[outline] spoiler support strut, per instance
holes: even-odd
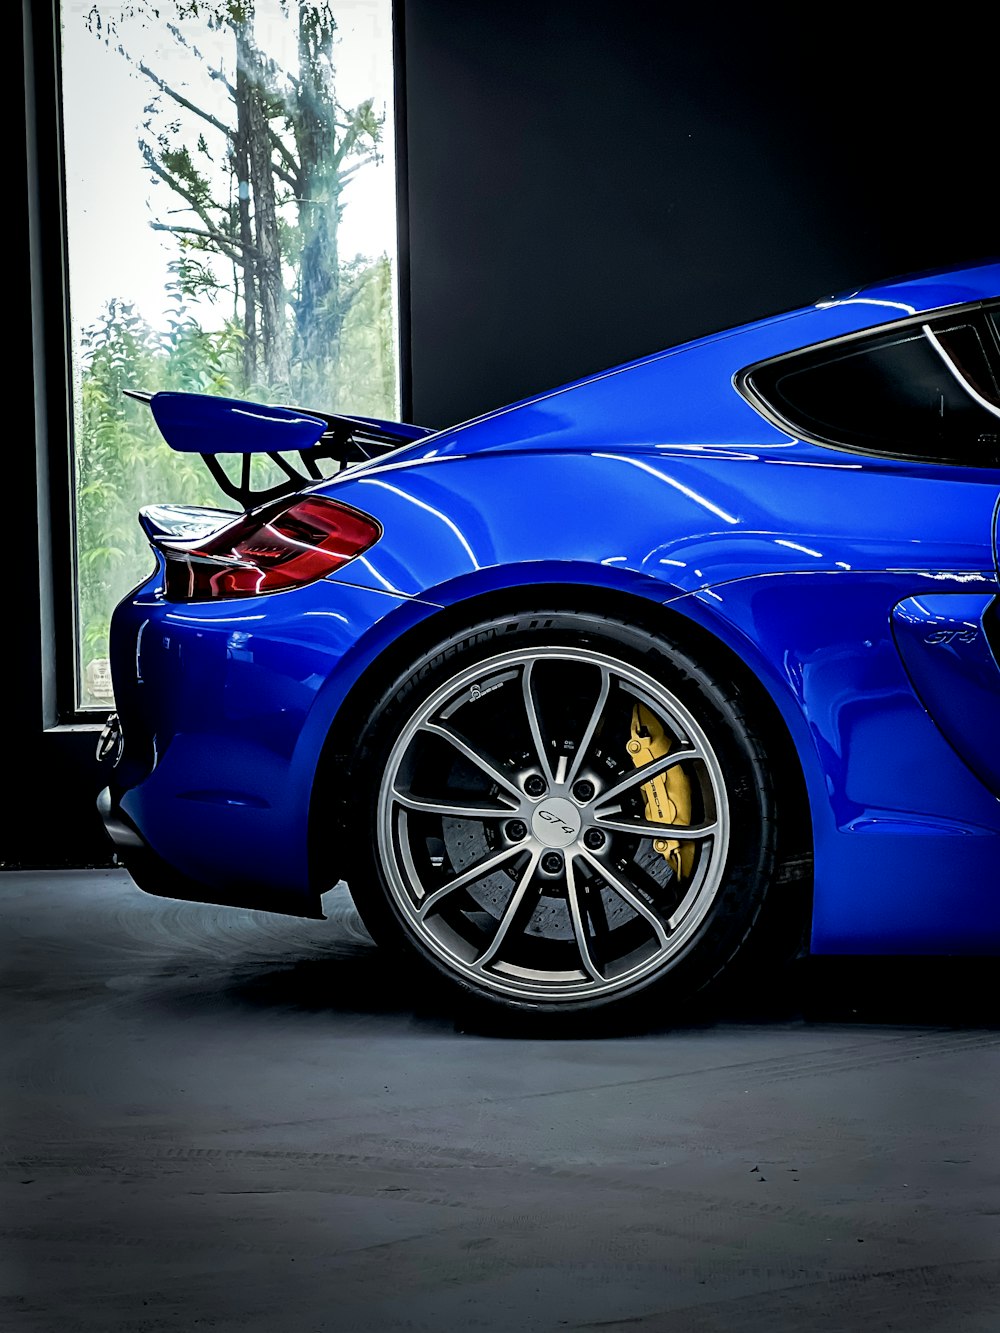
[[[224,495],[238,502],[245,511],[325,479],[319,460],[335,462],[333,473],[374,458],[435,433],[429,428],[374,418],[345,416],[286,406],[273,406],[205,394],[125,390],[125,395],[150,407],[157,425],[168,444],[179,452],[198,453]],[[283,472],[289,480],[269,486],[255,486],[252,481],[252,457],[262,453]],[[217,455],[241,454],[238,480],[231,477]],[[294,464],[286,455],[298,459]]]

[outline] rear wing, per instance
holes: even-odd
[[[200,455],[220,489],[247,510],[320,481],[352,465],[369,460],[435,433],[429,428],[374,418],[326,413],[285,406],[275,406],[199,393],[169,392],[148,393],[126,389],[126,396],[147,404],[164,439],[176,451]],[[284,473],[287,480],[267,486],[253,483],[253,455],[264,455]],[[239,476],[234,478],[221,463],[219,455],[240,455]]]

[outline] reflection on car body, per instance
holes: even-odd
[[[158,503],[142,511],[156,569],[114,612],[111,651],[116,710],[99,747],[109,778],[100,806],[123,863],[147,892],[321,917],[323,893],[343,877],[372,936],[463,1002],[552,1015],[643,1004],[664,1013],[740,963],[765,968],[773,947],[860,954],[984,954],[1000,947],[1000,640],[996,515],[1000,484],[1000,260],[902,277],[642,358],[443,430],[185,394],[144,395],[170,445],[205,454],[236,510],[200,511]],[[289,450],[281,477],[261,494],[250,485],[250,453]]]

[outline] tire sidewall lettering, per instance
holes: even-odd
[[[732,826],[722,881],[697,933],[663,973],[613,1000],[625,1007],[654,987],[681,994],[695,992],[720,973],[748,936],[761,906],[774,855],[772,798],[761,746],[748,728],[736,689],[718,685],[684,650],[636,625],[589,612],[535,612],[468,626],[434,647],[401,676],[374,708],[366,728],[361,761],[352,792],[353,813],[347,825],[357,831],[350,856],[357,868],[348,875],[359,910],[374,938],[415,954],[455,991],[491,1005],[551,1012],[553,1007],[513,1004],[506,997],[486,994],[461,977],[445,974],[420,940],[411,937],[394,903],[375,850],[375,810],[381,778],[391,750],[408,719],[441,684],[480,660],[485,663],[505,652],[548,647],[576,647],[605,652],[643,671],[688,708],[704,730],[723,768]],[[605,1005],[603,1000],[596,1005],[561,1005],[563,1014]]]

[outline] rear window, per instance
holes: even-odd
[[[742,378],[741,388],[759,408],[789,431],[820,443],[873,454],[975,467],[1000,466],[1000,311],[973,312],[934,322],[919,323],[794,354],[749,369]]]

